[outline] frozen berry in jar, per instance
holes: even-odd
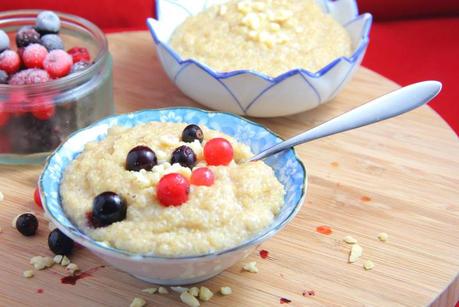
[[[44,69],[47,71],[51,78],[58,78],[66,76],[70,71],[72,67],[73,63],[72,57],[67,53],[63,50],[58,49],[50,51],[44,60],[43,65]]]
[[[88,49],[83,47],[73,47],[67,51],[68,54],[72,56],[73,62],[74,63],[76,63],[82,61],[89,62],[90,60],[90,55]]]
[[[7,84],[8,80],[8,75],[5,71],[1,70],[0,71],[0,84]]]
[[[209,168],[205,167],[201,167],[194,170],[193,171],[191,177],[191,184],[199,186],[212,186],[215,180],[215,177],[213,173]]]
[[[60,19],[57,14],[51,11],[43,11],[38,14],[38,15],[36,19],[36,25],[35,27],[38,32],[42,35],[53,33],[58,33],[60,29],[61,23]]]
[[[40,35],[33,27],[29,26],[22,26],[16,33],[16,44],[18,48],[21,48],[26,47],[31,44],[38,43],[40,43]]]
[[[183,167],[187,167],[191,169],[196,165],[197,161],[196,156],[193,150],[189,147],[185,145],[182,145],[174,150],[172,154],[171,160],[171,164],[178,163]]]
[[[201,144],[203,140],[203,132],[199,126],[192,124],[191,124],[186,127],[185,128],[182,133],[182,138],[183,142],[188,142],[186,143],[193,142],[194,140],[198,140]]]
[[[30,213],[25,213],[17,217],[15,225],[17,230],[23,235],[26,236],[31,236],[35,235],[36,232],[38,227],[38,220],[35,215],[34,215]]]
[[[91,66],[91,63],[83,61],[80,61],[73,64],[71,69],[70,74],[76,73],[84,70]]]
[[[215,138],[210,140],[205,144],[204,149],[204,157],[208,165],[218,166],[221,165],[228,165],[233,158],[233,149],[231,143],[224,138]]]
[[[5,31],[1,30],[0,31],[0,52],[9,48],[10,41],[8,36]]]
[[[0,70],[2,70],[8,74],[12,74],[18,71],[20,67],[21,61],[19,56],[18,53],[12,50],[7,49],[0,53]]]
[[[71,254],[74,247],[74,241],[63,233],[63,232],[56,228],[52,231],[50,233],[48,237],[48,246],[49,248],[54,254],[59,255],[67,255]]]
[[[102,193],[95,197],[93,204],[92,216],[93,224],[102,227],[104,227],[123,220],[126,218],[127,206],[125,200],[115,193],[107,191]]]
[[[43,46],[39,44],[30,44],[29,46],[25,47],[24,52],[23,50],[22,58],[24,65],[28,68],[43,68],[43,63],[45,59],[48,54],[48,50]]]
[[[49,51],[59,49],[64,49],[64,45],[62,40],[59,35],[53,34],[46,34],[41,37],[41,44]]]
[[[128,155],[127,155],[125,168],[129,171],[139,171],[143,169],[150,171],[157,163],[157,159],[156,155],[153,150],[146,146],[139,145],[135,147],[129,151]]]
[[[162,177],[159,182],[156,188],[156,194],[157,198],[161,205],[166,206],[180,206],[188,200],[188,196],[190,188],[190,185],[188,181],[183,175],[176,173],[171,173]]]

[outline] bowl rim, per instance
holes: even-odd
[[[235,70],[224,72],[218,71],[196,59],[190,58],[183,58],[170,46],[168,42],[164,42],[157,36],[154,23],[161,20],[161,16],[159,8],[159,0],[155,0],[157,11],[157,19],[151,18],[147,18],[146,22],[150,32],[156,45],[164,48],[174,59],[181,67],[180,70],[189,65],[194,64],[212,76],[213,78],[221,80],[245,74],[252,75],[272,83],[280,83],[281,81],[299,73],[312,78],[320,78],[342,61],[344,61],[352,65],[355,64],[365,51],[369,43],[370,32],[372,24],[373,18],[370,13],[364,13],[359,15],[357,3],[355,0],[352,1],[355,8],[356,13],[353,18],[342,25],[344,27],[360,19],[366,19],[366,21],[358,45],[349,57],[343,56],[336,58],[332,61],[320,69],[314,72],[301,68],[295,68],[282,73],[276,76],[270,76],[262,72],[250,69]],[[321,0],[325,3],[335,2],[331,0]]]
[[[81,133],[107,123],[111,120],[118,117],[123,117],[132,119],[141,114],[152,112],[183,110],[185,109],[197,111],[207,115],[212,114],[223,114],[234,117],[248,124],[257,126],[262,128],[279,139],[284,140],[279,135],[263,125],[247,119],[234,113],[228,112],[211,111],[193,107],[182,106],[180,107],[171,107],[152,109],[144,109],[133,112],[109,116],[73,133],[48,157],[38,180],[39,191],[45,213],[54,224],[65,234],[78,243],[98,253],[118,258],[134,260],[149,260],[170,261],[193,260],[210,258],[214,258],[240,250],[243,250],[251,246],[260,244],[278,232],[290,222],[300,210],[304,202],[307,193],[308,181],[308,173],[306,168],[293,147],[290,150],[301,167],[304,175],[304,179],[302,185],[301,197],[287,217],[276,225],[270,225],[261,231],[261,235],[255,235],[248,239],[233,247],[221,250],[203,254],[173,257],[167,256],[159,256],[149,253],[135,253],[120,249],[96,243],[94,239],[84,234],[77,226],[74,227],[80,231],[77,233],[70,231],[48,210],[47,199],[44,187],[44,175],[49,169],[53,159],[70,139]],[[59,193],[57,197],[62,211],[65,215],[61,202]],[[59,172],[63,172],[62,167]]]

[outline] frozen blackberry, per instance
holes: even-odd
[[[8,36],[5,31],[1,30],[0,31],[0,52],[1,52],[9,48],[10,41]]]
[[[0,84],[7,84],[8,80],[8,75],[5,71],[1,70],[0,71]]]
[[[85,61],[81,61],[73,64],[71,69],[70,74],[79,72],[84,70],[90,66],[91,66],[91,63]]]
[[[25,47],[31,44],[36,43],[40,43],[40,35],[33,27],[29,26],[23,26],[17,31],[16,36],[16,44],[18,48]]]
[[[64,49],[64,45],[62,40],[59,35],[53,34],[46,34],[41,37],[41,42],[44,47],[49,51],[57,49]]]
[[[50,11],[41,11],[43,12],[39,13],[36,19],[36,29],[39,33],[43,35],[53,33],[58,33],[60,29],[61,21],[60,23],[60,18],[54,12]]]

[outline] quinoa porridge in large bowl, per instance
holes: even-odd
[[[289,115],[309,110],[334,98],[345,86],[360,65],[367,47],[372,19],[370,14],[358,15],[356,0],[194,0],[157,0],[157,19],[149,18],[147,22],[156,46],[158,57],[166,73],[182,92],[197,102],[217,110],[258,117],[272,117]]]
[[[260,125],[228,113],[208,112],[191,108],[172,108],[145,111],[108,118],[76,133],[50,157],[40,178],[40,186],[45,210],[57,227],[70,237],[116,267],[147,281],[172,285],[192,283],[212,277],[247,255],[259,244],[277,232],[295,216],[301,206],[305,192],[306,171],[292,149],[262,161],[245,162],[253,154],[282,141],[279,137]]]

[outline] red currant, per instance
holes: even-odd
[[[228,165],[233,158],[233,150],[232,146],[230,142],[223,138],[215,138],[210,140],[205,144],[204,149],[204,157],[208,165],[212,165],[216,166],[221,165]]]
[[[36,186],[34,193],[34,201],[37,206],[41,208],[43,208],[41,199],[40,194],[39,188],[37,187]]]
[[[215,179],[213,172],[208,168],[204,167],[203,167],[193,170],[191,177],[191,184],[199,186],[210,186],[214,183]]]
[[[162,177],[159,182],[156,188],[157,199],[164,206],[180,206],[188,200],[190,185],[188,181],[185,177],[180,174],[176,173],[171,173]]]

